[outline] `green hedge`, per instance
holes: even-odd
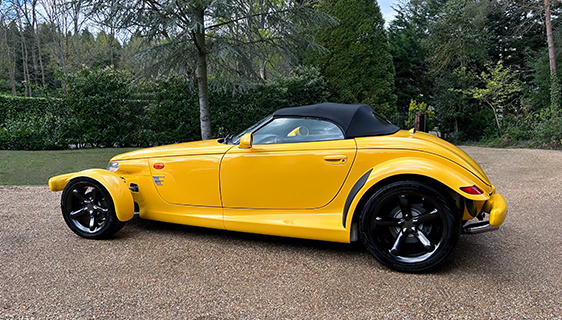
[[[160,145],[200,139],[198,95],[187,80],[177,77],[172,77],[148,83],[139,84],[133,81],[133,77],[125,71],[107,68],[103,69],[85,69],[66,78],[67,90],[60,98],[28,98],[0,96],[0,149],[21,150],[38,150],[95,147],[128,147]],[[219,137],[232,133],[238,133],[279,108],[316,103],[326,101],[329,95],[326,83],[314,69],[296,71],[295,75],[275,79],[253,89],[233,94],[224,90],[211,90],[210,97],[213,135]]]
[[[0,96],[0,149],[27,150],[52,149],[57,149],[66,148],[64,122],[66,118],[66,107],[63,101],[59,99],[35,98],[27,98],[7,96]]]

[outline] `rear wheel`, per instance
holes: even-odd
[[[90,178],[82,177],[74,179],[68,183],[63,192],[61,200],[62,213],[65,221],[71,230],[80,236],[85,238],[96,239],[106,238],[118,232],[126,223],[119,221],[115,213],[113,201],[108,191],[98,182]]]
[[[399,181],[385,186],[373,194],[364,207],[360,217],[360,236],[368,251],[379,261],[386,266],[397,271],[416,273],[427,272],[437,267],[448,257],[456,243],[460,232],[460,217],[453,211],[454,205],[447,195],[430,186],[417,181]]]

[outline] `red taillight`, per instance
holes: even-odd
[[[162,163],[155,163],[153,166],[154,169],[158,169],[159,170],[164,168],[164,164]]]
[[[468,187],[462,187],[459,189],[466,193],[473,195],[478,195],[483,194],[483,191],[476,186],[472,186]]]

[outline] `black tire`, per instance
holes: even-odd
[[[385,186],[378,190],[369,198],[360,215],[360,237],[367,250],[382,264],[396,271],[412,273],[421,273],[433,270],[444,262],[454,248],[460,233],[460,217],[454,210],[454,204],[448,195],[435,188],[417,181],[398,181]]]
[[[61,201],[61,207],[63,216],[66,223],[71,230],[79,236],[90,239],[102,239],[110,237],[124,227],[125,223],[118,219],[115,213],[114,204],[109,192],[99,182],[90,178],[82,177],[71,180],[66,186],[62,194]]]

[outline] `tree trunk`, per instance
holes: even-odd
[[[16,70],[15,69],[16,67],[14,62],[13,64],[10,68],[10,76],[11,88],[13,96],[17,96],[16,82],[15,78],[16,74]]]
[[[558,109],[560,101],[561,94],[557,76],[555,51],[552,29],[550,9],[550,0],[544,0],[545,10],[545,22],[549,54],[549,58],[551,78],[551,105],[557,109]]]
[[[199,25],[194,32],[194,39],[198,52],[198,61],[197,76],[199,93],[200,115],[200,123],[202,140],[207,140],[212,137],[211,130],[210,113],[209,109],[208,88],[207,57],[204,21],[204,8],[198,8],[195,14],[195,18],[198,25]]]
[[[33,0],[32,3],[32,21],[33,21],[32,25],[34,26],[33,29],[35,41],[35,45],[37,50],[37,57],[39,65],[39,70],[38,70],[41,76],[41,85],[44,86],[45,84],[45,74],[41,53],[41,47],[39,35],[39,25],[37,21],[36,11],[37,4],[37,0]]]
[[[114,56],[114,35],[115,31],[113,27],[111,27],[110,30],[111,30],[109,35],[110,37],[109,41],[110,51],[110,63],[112,67],[115,67]]]
[[[0,44],[0,48],[3,48],[2,53],[5,60],[6,68],[8,71],[9,78],[11,86],[12,95],[17,96],[16,84],[15,77],[16,73],[15,56],[15,48],[12,47],[9,40],[8,31],[7,25],[2,31],[2,41]],[[4,20],[2,20],[0,25],[4,26]]]
[[[78,1],[78,2],[74,4],[74,17],[73,15],[75,45],[76,57],[76,66],[79,67],[81,63],[80,51],[79,40],[79,15],[80,11],[81,1]]]
[[[9,76],[11,85],[11,89],[13,96],[17,96],[16,79],[16,63],[15,58],[16,60],[15,48],[8,47],[9,52],[8,53],[8,62]]]
[[[456,136],[458,136],[459,130],[458,124],[458,120],[455,116],[454,121],[454,131]]]
[[[31,97],[32,93],[30,86],[29,87],[30,79],[29,69],[28,60],[29,60],[25,34],[24,33],[23,24],[20,16],[18,11],[18,17],[19,25],[18,25],[20,36],[20,42],[22,54],[22,63],[24,83],[24,96]]]
[[[25,43],[25,38],[23,34],[23,32],[21,32],[20,39],[21,41],[22,59],[23,74],[24,80],[24,96],[29,97],[31,97],[31,91],[29,85],[30,80],[28,62],[28,56],[27,47]]]

